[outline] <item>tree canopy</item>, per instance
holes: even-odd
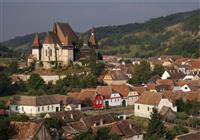
[[[138,65],[137,65],[131,79],[129,81],[130,84],[138,84],[147,83],[151,76],[150,64],[148,62],[144,61],[143,61]]]
[[[166,133],[166,129],[162,121],[161,115],[159,114],[157,109],[153,108],[153,110],[150,117],[151,119],[149,120],[147,134],[146,132],[145,140],[155,140],[160,139],[165,137]]]

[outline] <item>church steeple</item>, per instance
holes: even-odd
[[[91,34],[89,38],[89,41],[88,41],[90,45],[94,46],[98,46],[98,43],[96,38],[94,26],[91,30]]]
[[[33,40],[32,48],[39,48],[40,46],[40,41],[38,33],[35,33],[34,42]]]

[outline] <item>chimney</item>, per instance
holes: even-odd
[[[74,119],[74,117],[72,113],[70,115],[71,120],[72,119]]]

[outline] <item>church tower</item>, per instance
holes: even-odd
[[[91,30],[91,34],[88,41],[89,45],[93,46],[98,47],[98,43],[96,37],[94,26]]]
[[[38,61],[40,60],[40,54],[41,56],[40,51],[41,48],[40,41],[38,33],[35,33],[34,40],[32,46],[32,54],[34,58]]]

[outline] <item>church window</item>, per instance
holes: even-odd
[[[46,57],[48,53],[46,49]]]
[[[49,55],[52,56],[52,49],[49,50]]]

